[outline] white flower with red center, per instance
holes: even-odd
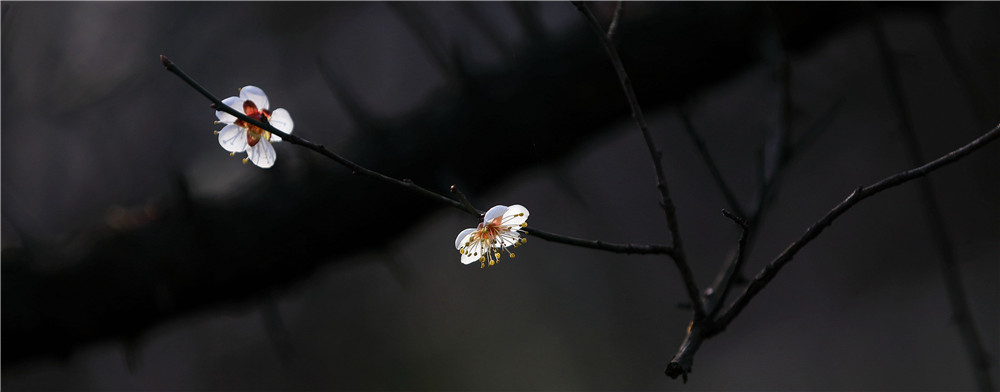
[[[223,111],[216,111],[218,123],[228,124],[221,130],[216,132],[219,136],[219,144],[232,155],[242,152],[247,152],[248,156],[242,161],[246,163],[248,159],[261,168],[269,168],[274,164],[276,153],[271,143],[281,141],[280,137],[256,126],[247,123],[230,114]],[[263,123],[272,125],[277,129],[290,134],[294,127],[294,123],[287,110],[280,108],[273,111],[269,110],[269,102],[267,97],[261,89],[255,86],[246,86],[240,89],[240,95],[226,98],[222,102],[236,110],[242,112],[248,116]]]
[[[527,226],[526,221],[529,214],[528,210],[520,205],[505,206],[497,205],[487,211],[481,223],[475,228],[466,229],[459,233],[454,244],[461,254],[461,260],[463,264],[469,264],[476,261],[480,262],[482,268],[488,265],[492,266],[501,259],[501,251],[506,253],[512,258],[516,257],[508,248],[512,246],[517,247],[527,241],[521,235],[520,229]]]

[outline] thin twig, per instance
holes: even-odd
[[[931,236],[939,254],[942,273],[954,320],[959,333],[965,344],[965,348],[972,364],[975,378],[980,391],[994,391],[990,368],[990,362],[974,322],[955,258],[953,243],[947,232],[943,215],[936,199],[929,178],[917,181],[921,200]],[[900,122],[900,128],[910,163],[915,164],[924,161],[903,89],[896,63],[876,12],[869,10],[869,25],[879,53],[886,87]]]
[[[603,250],[615,253],[636,254],[661,254],[673,256],[675,252],[673,248],[663,245],[631,244],[625,244],[609,243],[597,240],[588,240],[559,235],[547,232],[528,226],[521,230],[529,234],[545,240],[587,248]]]
[[[777,14],[772,4],[764,4],[764,10],[767,16],[769,37],[774,50],[770,53],[773,57],[774,76],[778,86],[777,95],[778,118],[763,142],[761,153],[759,185],[755,207],[747,218],[752,222],[757,222],[765,209],[771,197],[781,171],[787,162],[789,154],[789,136],[791,125],[792,110],[791,87],[791,71],[782,29]]]
[[[460,191],[456,185],[452,185],[449,190],[456,195],[459,199],[459,200],[465,208],[465,210],[471,213],[476,215],[483,216],[484,212],[477,209],[473,205],[469,200],[464,193]]]
[[[838,217],[862,200],[888,189],[926,175],[942,167],[955,162],[987,144],[1000,136],[1000,123],[997,126],[966,145],[922,166],[895,174],[867,187],[859,187],[845,199],[819,220],[809,227],[801,237],[792,243],[755,277],[740,296],[733,303],[717,321],[718,330],[722,330],[744,309],[751,299],[765,287],[774,277],[782,267],[792,260],[799,250],[814,239]]]
[[[745,216],[745,213],[739,201],[731,187],[727,184],[716,163],[708,150],[704,140],[694,127],[692,123],[689,115],[684,108],[678,108],[678,114],[684,127],[706,165],[716,183],[730,207],[738,216]]]
[[[691,371],[694,356],[703,341],[711,335],[713,330],[712,325],[714,319],[724,304],[728,293],[735,284],[734,280],[745,259],[749,229],[749,224],[743,219],[724,209],[722,213],[728,218],[734,221],[741,229],[741,233],[736,250],[736,254],[717,278],[715,282],[706,292],[705,307],[708,314],[706,318],[700,321],[693,320],[677,354],[673,357],[666,370],[666,374],[674,378],[680,375],[685,384],[687,380],[687,374]]]
[[[800,133],[794,142],[792,142],[788,152],[789,154],[788,160],[790,161],[802,155],[802,153],[810,148],[829,127],[836,115],[842,107],[845,100],[842,95],[824,111],[813,124]]]
[[[416,185],[411,181],[393,178],[372,170],[370,170],[332,152],[321,145],[316,144],[298,136],[286,133],[269,124],[258,121],[226,105],[190,77],[166,57],[161,55],[160,59],[166,69],[179,77],[212,102],[213,108],[230,114],[245,122],[258,127],[281,137],[283,141],[303,146],[329,158],[350,169],[355,173],[407,188],[433,200],[464,210],[464,206],[457,201],[427,189]]]
[[[618,29],[620,20],[622,16],[624,7],[624,1],[618,1],[610,24],[607,33],[607,39],[614,40]]]
[[[734,285],[734,278],[740,270],[745,261],[746,257],[747,240],[749,236],[749,226],[748,222],[725,209],[721,211],[726,217],[734,221],[741,229],[741,234],[737,244],[736,253],[733,261],[722,275],[721,279],[712,287],[713,291],[706,296],[706,306],[709,319],[714,318],[717,313],[721,310],[726,298]]]
[[[750,253],[755,242],[755,236],[773,200],[781,179],[794,152],[790,144],[792,110],[791,87],[791,69],[782,26],[773,5],[766,4],[764,8],[768,17],[769,33],[770,41],[773,45],[773,50],[769,52],[773,57],[774,75],[777,85],[777,120],[772,129],[764,139],[760,153],[759,168],[759,178],[756,199],[751,205],[748,215],[743,215],[748,222],[747,230],[748,236],[747,243],[741,251],[745,254]],[[729,291],[730,287],[722,287],[723,284],[747,283],[741,266],[732,266],[739,259],[733,256],[721,270],[711,288],[716,293],[720,291]],[[732,268],[732,278],[725,278]]]
[[[456,192],[462,200],[452,199],[417,185],[411,180],[407,179],[399,180],[361,166],[328,150],[321,145],[316,144],[298,136],[286,133],[269,124],[258,121],[224,104],[215,96],[185,73],[165,56],[161,55],[160,60],[167,70],[173,73],[213,103],[212,107],[230,114],[249,124],[256,126],[281,137],[285,141],[305,147],[331,159],[348,168],[355,174],[359,174],[403,187],[436,201],[471,214],[475,216],[479,216],[483,213],[475,208],[461,192]],[[598,240],[585,240],[551,233],[528,227],[523,230],[528,233],[549,241],[618,253],[651,254],[665,254],[672,255],[673,248],[661,245],[625,244],[606,243]],[[453,186],[453,192],[458,190]]]
[[[589,24],[600,40],[614,66],[632,111],[633,116],[644,138],[654,165],[657,181],[656,186],[660,194],[660,204],[664,211],[667,223],[671,234],[673,251],[672,257],[680,273],[693,308],[695,319],[700,319],[704,317],[704,311],[698,287],[695,281],[690,267],[687,263],[680,234],[674,205],[670,196],[662,165],[662,152],[657,148],[649,131],[629,78],[621,61],[613,42],[607,37],[593,13],[581,2],[575,1],[571,3],[586,17]]]
[[[692,324],[680,349],[668,365],[665,373],[672,378],[683,376],[684,380],[691,369],[694,354],[701,345],[702,340],[710,338],[723,331],[753,299],[801,249],[815,238],[838,217],[863,200],[888,189],[926,175],[945,166],[955,162],[1000,137],[1000,123],[997,126],[964,146],[922,166],[895,174],[867,187],[859,187],[840,203],[807,229],[802,236],[793,242],[755,277],[736,300],[716,319]]]

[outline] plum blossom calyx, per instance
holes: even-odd
[[[249,155],[244,159],[244,163],[249,160],[259,167],[266,168],[273,166],[276,156],[275,151],[271,143],[281,141],[280,137],[261,128],[245,122],[230,114],[220,110],[215,112],[219,122],[227,125],[219,131],[215,131],[219,137],[219,144],[233,155],[237,153],[245,152]],[[290,135],[294,127],[294,123],[288,111],[282,108],[269,110],[269,101],[265,93],[256,86],[249,85],[239,89],[239,96],[229,97],[221,101],[226,105],[245,114],[249,117],[270,125]]]
[[[517,247],[526,242],[526,238],[521,238],[521,229],[527,226],[526,221],[529,215],[528,209],[520,205],[505,206],[497,205],[488,210],[477,227],[465,229],[457,236],[455,244],[461,255],[462,264],[469,264],[479,260],[481,267],[492,266],[500,260],[502,253],[507,253],[511,259],[516,255],[508,249],[512,246]]]

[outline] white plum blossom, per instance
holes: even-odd
[[[256,126],[247,123],[230,114],[223,111],[216,111],[218,123],[228,124],[221,130],[217,132],[220,145],[232,155],[242,152],[247,152],[248,156],[242,161],[246,163],[248,159],[260,168],[269,168],[274,164],[276,153],[271,143],[281,141],[280,137]],[[251,118],[273,126],[279,130],[290,134],[294,127],[294,123],[287,110],[281,108],[269,111],[269,101],[264,92],[256,86],[249,85],[239,89],[239,96],[228,97],[221,102],[245,114]]]
[[[511,246],[517,247],[527,241],[521,235],[521,229],[527,226],[526,221],[529,215],[528,209],[520,205],[505,206],[497,205],[488,210],[484,216],[483,221],[475,228],[466,229],[459,233],[454,244],[461,254],[461,260],[463,264],[469,264],[479,260],[482,268],[493,265],[500,260],[501,252],[506,252],[512,259],[516,255],[507,249]]]

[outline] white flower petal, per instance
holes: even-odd
[[[276,154],[274,149],[270,142],[262,139],[254,146],[247,150],[249,159],[257,166],[263,168],[270,168],[274,163],[276,158]]]
[[[526,221],[529,215],[528,210],[524,207],[520,205],[511,205],[506,211],[502,220],[502,224],[506,226],[519,226]]]
[[[279,108],[272,112],[268,121],[273,126],[279,130],[289,134],[292,133],[294,127],[294,123],[288,111],[282,108]],[[281,141],[280,137],[276,135],[272,135],[271,141],[274,142]]]
[[[506,206],[498,205],[493,207],[487,211],[484,217],[484,223],[488,223],[499,217],[502,217],[509,207]]]
[[[461,261],[464,264],[469,264],[478,261],[482,255],[482,254],[477,253],[473,255],[475,252],[470,249],[469,251],[464,254],[462,254]]]
[[[242,107],[244,100],[238,97],[228,97],[221,102],[226,105],[231,107],[237,111],[243,114],[243,109]],[[219,121],[227,124],[231,124],[237,120],[237,118],[230,114],[220,110],[216,112],[216,114]]]
[[[245,100],[253,101],[259,110],[264,110],[269,108],[269,102],[265,93],[259,88],[255,86],[250,85],[243,87],[240,91],[240,97]]]
[[[222,129],[219,133],[219,143],[225,150],[236,153],[245,151],[248,147],[246,133],[246,129],[233,124],[229,124]]]
[[[460,249],[464,243],[468,241],[468,237],[476,230],[472,228],[468,228],[459,233],[459,234],[456,238],[455,245],[456,249]]]

